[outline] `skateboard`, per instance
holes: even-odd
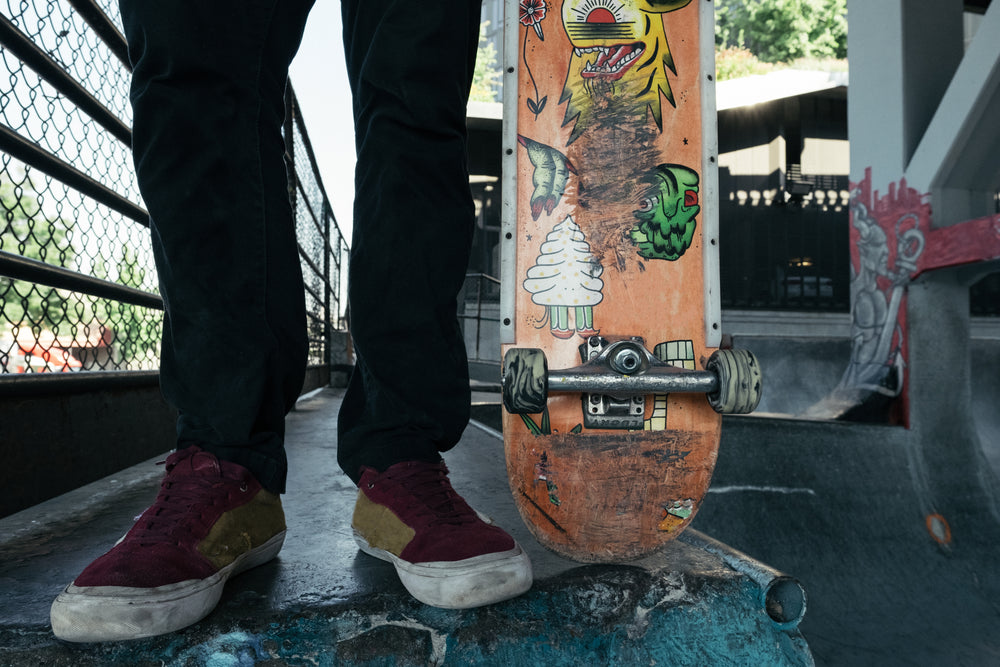
[[[507,0],[505,20],[504,210],[501,234],[501,341],[503,345],[503,434],[510,486],[519,512],[537,540],[559,554],[583,562],[619,562],[645,556],[676,537],[694,518],[709,486],[719,444],[722,413],[750,413],[759,402],[761,378],[754,355],[723,345],[719,299],[713,4],[695,0]]]

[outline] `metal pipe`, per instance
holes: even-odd
[[[0,123],[0,151],[6,152],[16,159],[40,170],[83,194],[141,224],[148,227],[149,223],[148,213],[142,208],[107,187],[86,174],[32,143],[4,124]]]
[[[497,285],[501,285],[501,279],[482,273],[466,273],[465,275],[466,279],[472,278],[483,279],[487,281],[491,282]]]
[[[294,181],[295,187],[302,196],[302,202],[305,206],[308,217],[312,223],[314,228],[324,241],[327,249],[330,248],[327,237],[324,235],[323,228],[320,223],[319,217],[314,210],[307,191],[301,180],[298,177],[298,170],[294,168],[289,169],[290,180]]]
[[[476,327],[476,360],[480,359],[480,344],[482,315],[482,277],[480,276],[477,280],[477,304]]]
[[[798,580],[771,567],[729,546],[696,530],[687,529],[677,538],[682,542],[720,557],[726,565],[750,578],[761,588],[761,602],[765,611],[778,628],[785,630],[792,630],[798,626],[805,614],[807,607],[807,595],[805,589]]]
[[[706,371],[688,371],[670,367],[651,367],[641,374],[629,375],[618,375],[609,373],[606,369],[600,367],[590,368],[584,366],[563,370],[548,370],[548,392],[569,392],[627,396],[643,394],[692,393],[713,393],[718,390],[718,380],[714,373]]]
[[[113,54],[120,60],[127,70],[131,71],[131,64],[129,60],[126,39],[116,26],[93,0],[68,0],[69,3],[102,40]]]
[[[318,303],[322,303],[322,300],[319,294],[305,281],[303,281],[303,287],[305,292],[312,296],[314,300]]]
[[[323,260],[324,278],[324,300],[323,304],[324,322],[324,339],[322,357],[324,363],[328,364],[332,363],[331,355],[332,349],[332,328],[330,311],[332,288],[329,280],[330,276],[330,259],[331,253],[328,249],[324,254]],[[324,229],[323,238],[329,249],[330,223],[329,208],[324,200],[323,209],[323,217]]]
[[[0,43],[39,75],[75,105],[86,113],[126,146],[131,146],[131,131],[127,124],[110,111],[68,73],[50,56],[27,37],[6,17],[0,15]]]
[[[297,246],[300,257],[308,266],[315,276],[323,278],[323,282],[327,282],[326,276],[324,276],[321,270],[309,256],[307,252],[299,242]],[[322,299],[314,292],[310,290],[317,302],[322,303]]]
[[[295,109],[296,124],[298,128],[300,137],[314,177],[324,200],[329,201],[311,142],[306,127],[302,114],[302,110],[298,102],[291,81],[286,85],[286,94],[291,104]],[[339,226],[334,215],[334,224],[340,233]],[[294,142],[294,135],[292,139]]]
[[[115,390],[144,387],[155,387],[159,383],[159,371],[80,371],[76,372],[7,374],[0,375],[0,397],[8,398],[12,397],[21,398],[29,396],[42,396],[84,392]]]
[[[67,269],[5,251],[0,250],[0,274],[11,278],[108,299],[139,306],[162,310],[163,306],[162,298],[158,295],[116,283],[103,280]]]

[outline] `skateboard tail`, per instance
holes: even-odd
[[[620,562],[642,558],[677,536],[690,524],[701,505],[715,464],[717,433],[674,433],[667,438],[651,436],[648,432],[627,432],[616,435],[585,436],[569,433],[535,438],[536,447],[507,448],[508,471],[516,506],[535,538],[548,548],[565,557],[584,562]],[[630,455],[622,457],[621,452],[630,450]]]

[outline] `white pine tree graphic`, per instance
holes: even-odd
[[[584,336],[597,334],[593,321],[593,306],[603,301],[603,282],[600,278],[603,268],[594,257],[582,231],[570,215],[555,225],[542,245],[535,265],[528,270],[523,286],[531,294],[533,302],[546,308],[546,312],[553,335],[562,338],[570,338],[576,331]],[[570,327],[570,308],[574,311],[574,327]]]

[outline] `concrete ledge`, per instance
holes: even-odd
[[[4,464],[0,469],[0,518],[112,473],[174,446],[176,413],[162,399],[157,380],[142,385],[113,386],[103,390],[84,390],[77,393],[2,398],[0,402],[0,451]]]
[[[158,453],[170,450],[176,444],[176,412],[161,396],[158,372],[82,372],[62,374],[51,373],[4,378],[0,392],[0,453],[5,463],[0,469],[0,517],[4,517],[124,469]],[[307,368],[302,394],[329,385],[333,381],[346,385],[347,372],[343,368],[312,364]]]
[[[391,585],[375,593],[332,604],[303,599],[276,612],[261,600],[260,584],[274,578],[281,562],[263,567],[251,581],[234,581],[219,608],[205,621],[174,635],[125,643],[77,647],[58,643],[45,628],[0,628],[0,660],[7,664],[90,665],[159,663],[239,665],[250,664],[437,665],[576,665],[585,664],[631,665],[652,664],[689,665],[731,664],[810,665],[812,661],[801,634],[778,630],[759,606],[759,590],[748,578],[725,567],[719,560],[678,542],[658,558],[633,566],[589,566],[575,568],[537,583],[532,591],[519,599],[481,609],[462,611],[439,610],[421,605]],[[394,576],[390,569],[384,573],[387,580]]]

